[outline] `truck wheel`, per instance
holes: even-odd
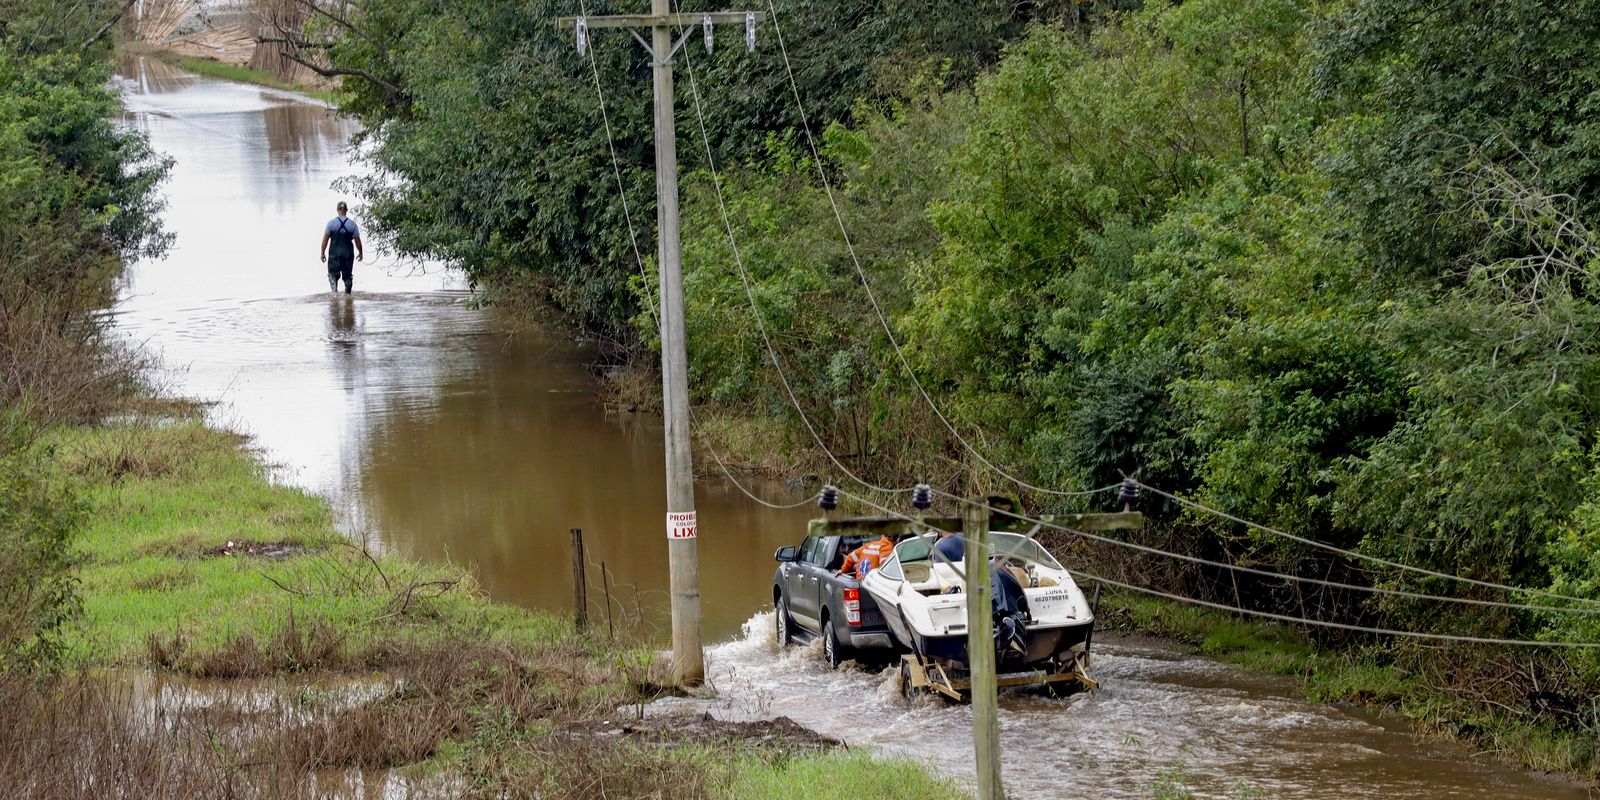
[[[788,612],[787,601],[780,597],[776,600],[775,617],[775,636],[778,646],[781,648],[791,644],[794,640],[792,621]]]
[[[842,662],[852,657],[847,648],[839,642],[833,622],[830,618],[824,624],[822,635],[823,645],[823,656],[830,669],[837,669]]]

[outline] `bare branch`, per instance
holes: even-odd
[[[318,65],[291,53],[284,52],[283,56],[310,69],[323,77],[334,77],[345,76],[358,77],[368,81],[383,90],[392,99],[404,102],[409,102],[409,96],[404,91],[394,84],[379,77],[364,69],[358,69]]]
[[[103,37],[113,28],[117,25],[129,9],[134,5],[137,0],[125,0],[121,7],[90,37],[80,46],[85,49],[92,45]]]

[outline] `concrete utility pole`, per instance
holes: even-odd
[[[744,23],[747,47],[753,49],[755,24],[759,15],[754,12],[670,13],[670,0],[651,0],[651,14],[564,18],[557,20],[557,26],[574,30],[579,55],[586,53],[591,28],[625,28],[650,51],[653,75],[661,334],[666,457],[667,513],[674,675],[679,685],[694,686],[704,681],[697,546],[698,527],[694,501],[681,263],[672,57],[698,28],[703,34],[708,51],[712,45],[712,30],[716,24]],[[646,27],[652,33],[648,44],[637,32]],[[675,29],[686,31],[675,43],[672,39]]]
[[[963,505],[964,566],[966,578],[968,653],[978,800],[1004,800],[1001,773],[998,718],[997,675],[989,552],[989,507],[982,497]]]

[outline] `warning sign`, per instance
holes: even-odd
[[[695,510],[686,512],[668,512],[667,517],[667,526],[668,538],[673,540],[682,539],[692,539],[697,538],[697,519]]]

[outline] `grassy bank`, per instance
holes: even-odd
[[[1109,592],[1102,601],[1102,618],[1111,627],[1127,632],[1157,635],[1180,642],[1195,652],[1240,666],[1299,679],[1309,700],[1356,703],[1406,719],[1425,734],[1462,740],[1507,762],[1539,771],[1567,774],[1589,782],[1600,780],[1599,732],[1534,721],[1530,702],[1519,696],[1486,697],[1469,686],[1482,675],[1486,654],[1459,648],[1453,661],[1434,648],[1400,642],[1377,643],[1343,650],[1321,648],[1309,641],[1301,629],[1279,624],[1250,621],[1208,609],[1182,605],[1123,592]],[[1483,690],[1518,692],[1512,681],[1497,681]]]
[[[336,531],[323,501],[270,482],[240,437],[188,420],[166,422],[57,429],[42,441],[62,476],[86,501],[86,526],[77,545],[83,611],[68,639],[70,662],[80,670],[62,688],[18,702],[19,730],[46,732],[0,743],[0,785],[37,797],[70,796],[70,787],[119,785],[140,796],[209,796],[235,784],[248,788],[238,796],[300,796],[332,771],[385,770],[412,788],[439,787],[449,796],[837,798],[849,797],[964,797],[960,788],[913,763],[850,751],[795,726],[723,723],[694,718],[622,719],[617,714],[663,694],[665,667],[650,650],[577,634],[565,617],[490,603],[463,569],[418,564],[354,547]],[[188,689],[153,695],[113,691],[87,676],[105,667],[152,668]],[[60,790],[40,788],[37,776],[59,768],[68,776]],[[174,721],[166,736],[137,720],[150,716]]]
[[[217,78],[294,92],[330,103],[334,102],[337,92],[331,89],[318,89],[301,85],[268,72],[244,66],[229,64],[209,59],[183,55],[155,46],[139,43],[127,43],[122,46],[127,52],[152,58],[195,73]]]

